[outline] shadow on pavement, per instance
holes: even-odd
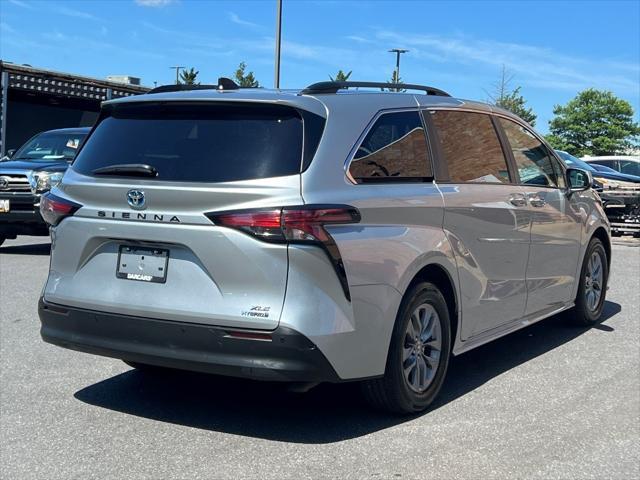
[[[202,429],[279,441],[314,444],[335,442],[361,436],[405,422],[415,417],[399,417],[371,410],[364,403],[359,394],[358,385],[353,383],[321,385],[304,394],[289,393],[282,385],[176,371],[154,374],[131,370],[77,391],[75,397],[85,403],[141,417]],[[589,329],[568,326],[559,315],[514,333],[453,359],[443,388],[431,411],[436,409],[479,387],[496,376],[570,341]],[[603,313],[603,322],[621,311],[621,305],[607,301]],[[612,327],[599,324],[595,328],[605,331],[614,331]]]
[[[0,247],[0,254],[27,255],[50,255],[51,243],[49,242],[47,243],[31,244],[19,245]]]

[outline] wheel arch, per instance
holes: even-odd
[[[446,268],[434,262],[424,266],[417,272],[409,283],[404,293],[410,290],[412,286],[419,282],[424,281],[432,283],[440,290],[443,295],[448,308],[451,327],[451,350],[456,342],[460,318],[458,314],[459,310],[459,304],[455,282]]]

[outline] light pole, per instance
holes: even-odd
[[[277,5],[276,24],[276,32],[275,55],[275,61],[274,84],[274,88],[280,88],[280,67],[281,45],[281,36],[282,14],[282,0],[276,0]]]
[[[406,53],[410,50],[404,49],[400,49],[394,48],[396,49],[390,49],[389,52],[392,53],[396,53],[396,82],[394,83],[399,83],[400,76],[399,71],[400,73],[400,55],[404,53]]]
[[[175,84],[177,85],[179,82],[179,71],[182,69],[187,68],[183,66],[171,66],[170,69],[175,69],[176,71],[176,79]]]

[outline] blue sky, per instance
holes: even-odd
[[[545,133],[554,104],[565,103],[584,88],[593,87],[610,90],[631,102],[637,113],[640,108],[640,1],[538,1],[534,2],[430,1],[318,1],[284,0],[281,87],[295,88],[326,79],[340,68],[353,71],[352,79],[386,81],[391,77],[395,60],[388,48],[408,48],[401,62],[401,77],[405,82],[429,84],[446,90],[458,97],[486,100],[504,65],[513,76],[512,86],[522,85],[522,92],[538,115],[537,129]],[[175,77],[169,65],[193,66],[200,71],[200,81],[214,83],[219,75],[231,76],[240,61],[245,61],[263,86],[272,87],[275,15],[275,0],[226,2],[203,0],[82,0],[72,1],[0,0],[0,56],[3,60],[96,77],[117,74],[140,76],[145,85],[171,83]]]

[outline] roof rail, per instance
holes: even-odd
[[[177,84],[163,85],[152,89],[148,92],[149,94],[181,91],[202,90],[218,90],[222,91],[231,90],[236,90],[240,88],[233,80],[225,77],[219,77],[217,85],[205,84]]]
[[[366,87],[373,88],[405,90],[415,90],[424,91],[427,95],[444,96],[450,97],[451,95],[444,91],[433,87],[423,85],[399,83],[373,82],[349,81],[325,81],[312,84],[301,91],[299,95],[312,94],[329,94],[336,93],[340,90],[351,88]]]

